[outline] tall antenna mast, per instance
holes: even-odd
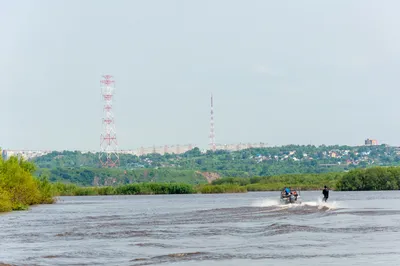
[[[215,151],[216,149],[215,140],[214,123],[214,119],[213,102],[213,94],[211,94],[211,109],[210,126],[210,146],[211,150]]]
[[[99,159],[102,167],[114,167],[119,166],[118,144],[117,141],[113,112],[112,111],[112,101],[113,95],[115,88],[115,82],[111,75],[103,75],[102,78],[104,78],[100,81],[101,89],[101,93],[103,97],[104,103],[103,111],[104,115],[102,120],[103,130],[100,137],[100,150]]]

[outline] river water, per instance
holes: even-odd
[[[15,265],[207,265],[307,265],[400,265],[400,192],[338,192],[332,191],[328,203],[321,203],[321,192],[302,192],[303,204],[296,206],[280,205],[278,201],[279,192],[269,192],[238,194],[196,195],[116,196],[79,197],[61,197],[57,204],[35,206],[28,211],[0,214],[0,262]]]

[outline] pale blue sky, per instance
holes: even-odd
[[[319,0],[265,1],[204,0],[192,1],[144,0],[140,1],[62,0],[11,1],[0,0],[0,61],[3,125],[0,134],[0,146],[9,149],[98,149],[102,111],[99,82],[101,75],[107,73],[115,76],[117,87],[115,106],[116,127],[121,150],[154,145],[195,143],[207,147],[209,131],[209,94],[214,93],[216,139],[217,143],[266,142],[270,145],[295,144],[362,144],[365,138],[373,138],[395,145],[400,145],[399,96],[400,37],[398,12],[400,5],[399,1],[347,0],[323,1]]]

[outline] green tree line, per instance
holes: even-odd
[[[400,167],[372,167],[374,168],[360,169],[355,169],[345,174],[337,183],[336,187],[338,190],[349,191],[357,191],[380,190],[398,190],[400,187]]]
[[[74,184],[54,183],[52,187],[52,191],[53,195],[58,196],[83,196],[106,195],[145,195],[168,194],[189,194],[196,193],[196,190],[194,186],[189,184],[173,183],[142,183],[122,185],[117,186],[85,187],[81,187]]]
[[[336,184],[343,177],[344,173],[322,173],[320,174],[291,174],[275,176],[271,176],[244,178],[231,177],[218,179],[213,181],[211,185],[220,185],[227,184],[238,185],[242,187],[245,187],[247,191],[274,191],[281,190],[285,187],[290,187],[294,189],[303,190],[317,190],[322,189],[325,185],[331,188],[336,188]]]
[[[400,187],[400,167],[370,167],[372,168],[354,169],[345,173],[332,173],[310,174],[294,174],[275,176],[271,176],[244,178],[232,177],[218,179],[213,181],[211,185],[222,185],[227,184],[245,187],[247,191],[268,191],[281,190],[285,187],[289,187],[302,190],[315,190],[322,189],[325,185],[332,189],[342,191],[366,191],[389,190],[398,190]]]
[[[200,193],[204,194],[215,193],[240,193],[247,192],[246,188],[235,184],[224,184],[218,185],[204,184],[196,185],[173,183],[142,183],[122,185],[114,187],[110,186],[94,187],[82,187],[72,184],[54,183],[52,187],[53,195],[58,196],[84,196],[107,195],[145,195],[168,194],[191,194]]]
[[[169,169],[151,170],[141,169],[138,174],[133,169],[129,175],[129,170],[123,172],[124,178],[128,178],[129,183],[112,183],[108,185],[95,186],[91,183],[93,178],[102,173],[102,169],[92,170],[84,168],[78,170],[73,168],[66,172],[61,169],[56,170],[60,176],[76,173],[85,177],[80,181],[81,185],[71,183],[72,179],[68,176],[60,179],[56,179],[55,182],[49,182],[50,169],[42,169],[38,177],[33,176],[37,171],[36,166],[32,163],[16,157],[12,157],[7,160],[0,159],[0,211],[22,210],[27,209],[29,205],[48,203],[54,203],[56,196],[108,195],[132,195],[155,194],[181,194],[204,193],[241,193],[251,191],[271,191],[280,190],[288,186],[296,189],[305,190],[321,189],[326,185],[332,189],[344,191],[371,190],[398,190],[400,186],[400,167],[373,167],[361,169],[353,169],[347,172],[310,174],[289,174],[269,176],[239,177],[226,177],[215,180],[208,185],[200,174],[198,182],[179,182],[179,178],[172,182],[167,178],[163,180],[160,172],[168,173]],[[104,178],[111,178],[116,174],[122,174],[120,169],[108,169]],[[148,181],[148,177],[155,178],[157,175],[160,179],[149,182],[140,181]],[[193,179],[193,171],[187,171]],[[171,176],[179,173],[171,171]],[[188,176],[182,175],[184,181]],[[142,174],[145,178],[140,180]],[[136,180],[132,178],[136,175]]]
[[[127,195],[150,194],[180,194],[203,193],[241,193],[255,191],[278,191],[286,187],[299,190],[321,190],[325,185],[334,190],[345,191],[368,190],[396,190],[400,188],[400,167],[373,167],[364,169],[355,169],[345,173],[300,174],[288,174],[286,175],[243,178],[244,177],[226,177],[215,180],[210,184],[199,184],[195,185],[180,183],[142,183],[122,185],[114,187],[110,186],[96,187],[82,187],[72,184],[67,184],[57,183],[52,186],[55,188],[55,194],[60,195]]]

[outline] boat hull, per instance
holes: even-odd
[[[300,196],[294,197],[296,196],[291,196],[287,197],[282,197],[280,198],[280,202],[283,204],[301,204],[301,201]]]

